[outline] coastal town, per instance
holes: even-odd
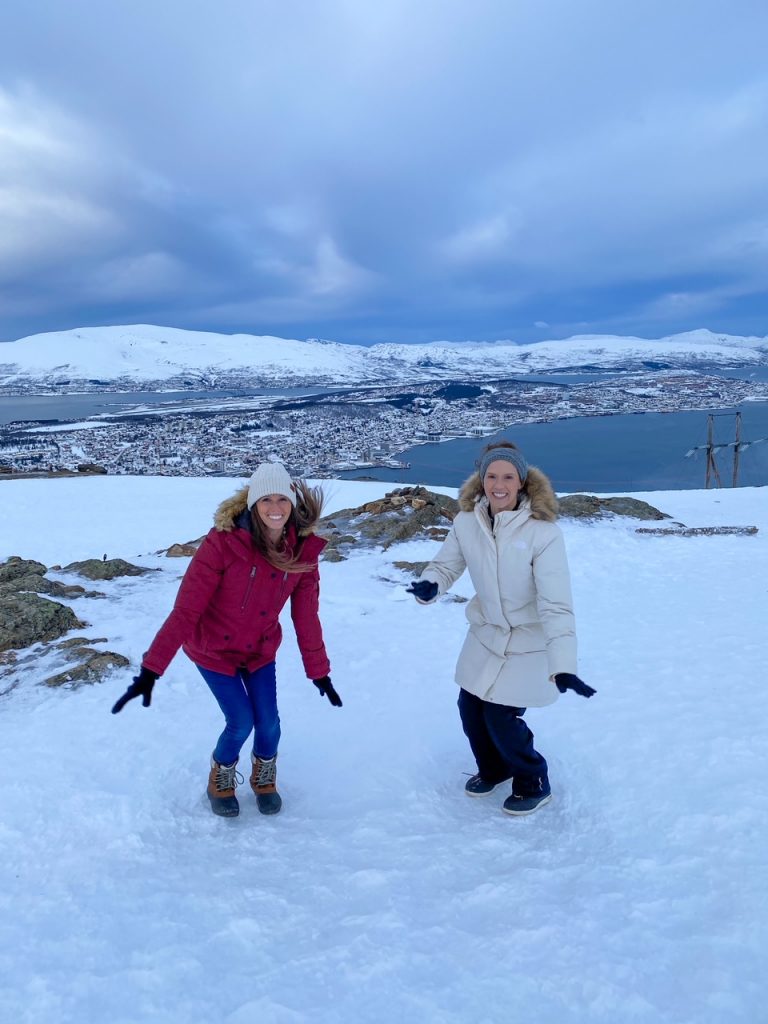
[[[17,421],[0,426],[0,474],[71,471],[87,466],[112,474],[192,475],[244,475],[257,461],[280,456],[296,474],[320,477],[377,466],[403,467],[402,453],[417,444],[469,436],[484,437],[513,425],[576,417],[725,408],[747,402],[768,400],[768,380],[730,378],[690,371],[645,371],[567,384],[538,377],[528,382],[524,377],[479,383],[440,382],[380,387],[367,386],[294,397],[260,395],[198,399],[174,398],[160,405],[126,406],[117,412],[69,422]]]

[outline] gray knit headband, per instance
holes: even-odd
[[[491,463],[497,460],[505,461],[511,463],[517,470],[522,484],[525,483],[528,472],[528,464],[526,459],[521,450],[503,447],[490,449],[482,455],[477,464],[478,469],[481,481],[484,480],[488,467]]]

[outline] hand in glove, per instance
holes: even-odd
[[[113,706],[112,713],[116,714],[121,711],[126,704],[133,699],[141,696],[143,707],[149,707],[151,703],[151,696],[153,687],[159,675],[142,666],[139,675],[133,678],[133,682]]]
[[[332,684],[329,676],[325,676],[321,678],[312,680],[313,684],[317,687],[321,696],[325,695],[334,707],[342,707],[342,700]]]
[[[429,603],[436,598],[438,591],[438,584],[427,580],[419,580],[411,583],[405,592],[413,594],[418,602],[424,604]]]
[[[561,693],[565,693],[569,689],[582,696],[588,698],[595,694],[597,691],[582,681],[577,675],[569,673],[557,673],[554,678],[556,686]]]

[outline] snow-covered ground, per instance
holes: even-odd
[[[274,819],[260,817],[246,785],[238,820],[213,818],[203,791],[220,714],[194,668],[179,654],[145,711],[136,701],[115,717],[109,707],[131,679],[128,670],[97,686],[55,692],[36,684],[52,671],[51,657],[30,669],[22,684],[0,703],[0,1020],[22,1024],[304,1024],[517,1024],[757,1024],[766,1009],[768,746],[765,623],[768,604],[768,489],[656,493],[642,496],[687,525],[758,525],[757,537],[640,537],[629,520],[564,524],[574,583],[583,677],[599,691],[590,702],[571,694],[527,717],[550,764],[555,800],[531,818],[513,819],[499,812],[506,792],[468,800],[461,790],[474,765],[458,721],[453,666],[464,632],[464,605],[447,598],[430,607],[416,606],[392,560],[427,558],[437,545],[420,541],[322,566],[322,615],[342,709],[332,708],[303,676],[289,621],[277,664],[283,736],[278,767],[285,811]],[[186,563],[153,555],[154,550],[205,533],[215,504],[235,488],[233,479],[100,478],[0,482],[0,559],[16,553],[52,564],[107,553],[164,570],[99,586],[110,599],[72,601],[90,637],[109,637],[108,647],[138,660],[170,606]],[[387,484],[329,483],[332,510],[384,493]],[[454,592],[472,593],[463,578]]]

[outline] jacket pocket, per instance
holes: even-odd
[[[539,652],[545,650],[545,639],[542,627],[538,622],[512,626],[506,648],[506,654],[527,653]]]
[[[471,625],[469,635],[490,654],[500,658],[505,656],[509,634],[508,630],[489,623],[484,623],[480,625]]]
[[[251,596],[257,571],[257,567],[254,564],[251,568],[244,594],[240,607],[241,611],[245,609]]]
[[[274,620],[265,630],[261,636],[256,646],[259,654],[262,656],[274,657],[282,641],[282,629],[278,620]]]

